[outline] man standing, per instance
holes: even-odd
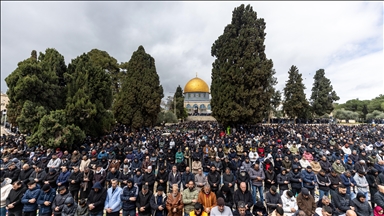
[[[122,191],[121,187],[118,186],[118,180],[116,179],[112,179],[111,182],[111,187],[107,190],[107,194],[104,206],[105,211],[106,209],[107,216],[119,216],[120,206],[121,208],[121,202],[120,195]]]
[[[187,186],[191,179],[193,181],[195,178],[194,174],[190,172],[190,166],[189,168],[187,165],[186,170],[182,175],[182,179],[183,189],[185,189],[189,186]]]
[[[173,166],[172,167],[172,171],[169,173],[168,178],[169,191],[173,190],[172,189],[172,185],[174,184],[177,184],[180,188],[181,180],[181,175],[177,170],[177,166],[175,165]]]
[[[53,200],[52,207],[54,216],[61,216],[63,208],[65,204],[66,203],[64,203],[67,197],[72,197],[72,195],[71,195],[66,187],[66,186],[61,185],[58,189],[58,193],[55,197],[54,202]]]
[[[153,195],[153,192],[148,190],[148,185],[144,185],[143,184],[142,189],[139,193],[136,202],[136,207],[138,208],[138,212],[139,216],[150,216],[151,214],[150,201]]]
[[[52,204],[54,200],[56,195],[56,191],[52,188],[51,188],[49,184],[45,184],[42,188],[38,199],[37,202],[38,205],[40,205],[39,212],[39,216],[51,216],[52,214]]]
[[[68,187],[68,179],[70,175],[70,171],[69,173],[68,168],[67,166],[62,166],[61,168],[62,170],[59,175],[56,181],[57,186],[59,187],[64,186]]]
[[[102,187],[100,182],[96,182],[93,186],[88,197],[87,203],[89,211],[89,216],[102,216],[106,198],[107,196],[107,191]]]
[[[252,191],[253,203],[256,203],[256,191],[260,192],[259,193],[261,203],[262,202],[264,202],[263,191],[263,182],[265,178],[265,174],[263,170],[259,168],[259,164],[255,164],[252,170],[252,167],[249,172],[250,178],[252,182]]]
[[[146,169],[142,179],[142,185],[148,185],[149,190],[153,192],[155,180],[155,175],[152,171],[152,166],[148,166],[148,168]]]
[[[182,196],[182,200],[184,204],[184,216],[189,216],[189,213],[194,210],[194,206],[197,202],[199,192],[195,187],[194,181],[192,180],[191,180],[187,183],[186,187],[187,185],[186,189],[184,189]]]
[[[316,206],[315,200],[313,196],[310,193],[309,195],[309,191],[307,188],[303,188],[297,198],[297,203],[299,210],[303,210],[306,214],[307,215],[311,215],[315,214]]]
[[[8,216],[21,216],[22,214],[23,205],[21,202],[23,196],[26,190],[26,188],[21,181],[16,181],[18,182],[13,183],[13,187],[8,195],[7,199],[6,200],[6,206],[8,210]]]
[[[52,154],[52,157],[48,163],[47,167],[50,169],[56,169],[54,170],[59,171],[59,168],[61,164],[61,159],[58,158],[57,154]]]
[[[347,191],[346,186],[342,185],[341,184],[338,188],[338,193],[335,194],[335,196],[332,196],[332,204],[336,207],[336,211],[335,214],[337,215],[341,215],[345,214],[348,210],[354,210],[354,209],[351,205],[351,199],[349,195],[347,195]],[[378,194],[377,192],[376,194]]]
[[[276,186],[272,186],[269,191],[266,195],[266,204],[268,208],[268,213],[272,213],[277,207],[282,207],[282,200],[280,195],[276,192],[277,190]]]
[[[80,173],[78,165],[73,167],[73,171],[70,175],[68,179],[69,185],[69,190],[70,192],[73,196],[75,202],[77,203],[78,201],[80,186],[81,179],[80,178],[81,173]]]
[[[122,202],[123,216],[135,216],[136,214],[136,200],[139,192],[137,187],[133,185],[133,179],[128,179],[127,182],[127,186],[124,187],[120,196],[120,198]]]
[[[32,181],[28,183],[28,189],[25,193],[21,201],[24,204],[23,209],[23,216],[36,216],[36,212],[38,207],[37,201],[40,194],[40,189],[36,186],[36,182]]]
[[[360,170],[355,174],[354,179],[356,183],[357,189],[357,191],[363,193],[366,199],[368,200],[368,195],[369,185],[367,181],[365,176],[365,172],[361,170]]]
[[[167,215],[166,204],[167,197],[165,193],[164,194],[164,189],[161,185],[157,187],[156,196],[152,196],[150,201],[150,205],[152,209],[152,216],[165,216]]]
[[[314,195],[315,183],[317,182],[316,175],[312,172],[312,168],[311,166],[307,166],[305,170],[302,171],[302,174],[303,188],[307,188],[310,192],[313,197]]]
[[[246,210],[246,206],[244,202],[243,201],[239,201],[237,204],[237,209],[238,210],[234,211],[233,215],[236,216],[252,216],[252,213]]]
[[[221,197],[217,199],[217,206],[213,208],[212,208],[210,216],[233,216],[231,208],[227,206],[225,206],[225,202],[223,198],[221,198]]]
[[[221,179],[220,173],[216,171],[216,169],[215,165],[211,165],[211,171],[208,175],[208,182],[211,187],[212,192],[214,192],[216,194],[219,188],[220,183]]]

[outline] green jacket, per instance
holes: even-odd
[[[176,163],[182,163],[180,162],[184,161],[184,154],[181,152],[177,152],[175,155],[176,162],[175,160]]]
[[[182,200],[184,204],[184,212],[190,212],[194,210],[194,204],[196,203],[191,203],[193,202],[191,201],[195,199],[197,202],[199,192],[195,187],[192,192],[188,188],[184,190],[182,194]]]

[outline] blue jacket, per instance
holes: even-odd
[[[49,192],[47,193],[41,190],[40,194],[37,201],[37,204],[39,204],[39,214],[47,214],[52,213],[52,205],[54,199],[56,195],[56,193],[55,189],[51,188]],[[48,201],[52,204],[51,205],[47,206],[43,203],[46,201]]]
[[[313,182],[317,183],[316,174],[315,176],[314,172],[308,172],[307,170],[303,170],[301,174],[302,174],[303,187],[310,189],[313,189],[315,186],[316,185],[311,183]]]
[[[125,186],[122,190],[121,195],[120,193],[120,198],[122,202],[122,206],[123,210],[134,210],[136,207],[136,201],[130,201],[129,198],[134,197],[136,197],[137,199],[138,193],[138,187],[134,186],[132,188],[128,188],[128,186]]]
[[[34,189],[30,190],[29,189],[27,190],[22,198],[21,202],[24,204],[23,211],[24,212],[32,212],[37,210],[38,206],[37,201],[39,197],[41,191],[39,185],[36,185],[36,186]],[[36,200],[36,202],[34,203],[29,203],[28,200],[35,198]]]
[[[121,202],[120,197],[122,190],[122,188],[118,186],[117,186],[113,193],[112,191],[113,191],[112,187],[111,187],[107,190],[107,194],[104,207],[105,209],[110,208],[112,209],[112,212],[116,212],[120,211],[121,207]]]
[[[102,152],[99,153],[97,157],[99,159],[97,160],[101,160],[103,157],[107,158],[108,156],[107,152],[105,151],[104,153]]]
[[[68,171],[64,172],[66,173],[62,172],[60,173],[56,181],[56,184],[61,183],[61,185],[63,185],[67,187],[68,187],[69,183],[68,182],[69,177],[71,173]]]
[[[352,175],[348,178],[349,177],[345,176],[345,174],[341,174],[343,175],[340,175],[341,181],[342,179],[342,184],[346,186],[346,187],[350,187],[351,185],[352,182],[355,186],[356,184],[356,182],[352,176]]]

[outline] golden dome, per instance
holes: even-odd
[[[201,79],[197,77],[192,79],[185,85],[184,89],[184,93],[192,93],[196,92],[209,93],[209,88],[206,82]]]

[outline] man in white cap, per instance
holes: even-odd
[[[154,186],[155,181],[156,177],[154,173],[153,171],[152,173],[152,166],[148,166],[148,168],[146,169],[142,179],[142,185],[148,185],[149,190],[153,192]]]

